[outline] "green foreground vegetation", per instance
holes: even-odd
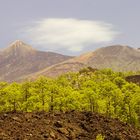
[[[88,69],[84,69],[77,73],[69,73],[62,75],[57,78],[53,79],[45,77],[41,77],[34,81],[28,81],[20,83],[13,82],[13,83],[0,82],[0,112],[15,111],[22,111],[26,112],[39,111],[64,111],[71,110],[86,111],[90,111],[104,114],[110,117],[118,118],[122,121],[129,123],[138,127],[140,126],[140,86],[133,83],[129,83],[125,80],[125,76],[130,74],[118,72],[114,72],[110,69],[98,70],[94,70],[90,68],[86,68]]]

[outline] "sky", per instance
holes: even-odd
[[[132,47],[139,48],[140,47],[140,43],[139,39],[140,35],[140,15],[139,17],[140,9],[140,0],[0,0],[0,48],[6,47],[12,42],[16,40],[21,40],[33,46],[34,48],[45,51],[51,51],[68,55],[78,55],[90,51],[94,50],[101,47],[119,44],[123,45],[127,45]]]

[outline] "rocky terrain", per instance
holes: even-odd
[[[95,113],[87,112],[82,112],[71,111],[63,113],[61,112],[55,113],[47,113],[43,112],[33,113],[21,113],[23,112],[15,113],[10,112],[8,113],[1,113],[0,116],[0,140],[95,140],[97,137],[104,138],[104,140],[140,140],[140,130],[134,128],[126,123],[122,123],[117,119],[112,119]]]

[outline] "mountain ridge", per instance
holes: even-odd
[[[77,72],[81,69],[87,67],[91,67],[97,69],[110,68],[114,70],[115,71],[140,71],[140,50],[126,45],[115,45],[99,48],[94,51],[88,52],[75,57],[68,56],[52,52],[45,52],[37,50],[33,48],[29,45],[19,40],[17,40],[4,49],[0,52],[0,80],[9,81],[16,81],[28,79],[34,79],[42,75],[51,77],[55,77],[68,72]]]
[[[96,69],[110,68],[116,71],[139,71],[140,69],[140,51],[137,49],[133,48],[129,46],[123,45],[112,45],[114,46],[103,47],[96,50],[92,52],[85,53],[81,55],[65,61],[58,64],[53,65],[39,72],[32,74],[31,77],[37,77],[41,75],[53,77],[58,76],[64,73],[74,71],[72,72],[76,72],[83,68],[88,67],[92,67]]]
[[[61,62],[70,58],[73,58],[70,56],[68,56],[56,53],[51,52],[47,52],[39,51],[33,48],[29,45],[21,41],[17,40],[9,45],[8,47],[3,49],[0,54],[0,80],[3,81],[13,81],[18,80],[27,75],[41,70],[54,64]]]

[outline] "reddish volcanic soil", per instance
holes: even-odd
[[[0,140],[95,140],[97,135],[101,134],[105,137],[104,140],[140,140],[140,130],[137,130],[131,126],[125,123],[120,122],[118,119],[113,119],[94,113],[88,112],[84,112],[68,111],[70,112],[62,113],[45,113],[41,112],[35,113],[1,113],[0,116]]]

